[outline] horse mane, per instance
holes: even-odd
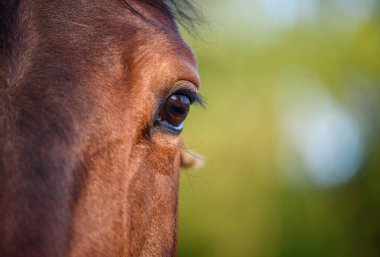
[[[189,31],[193,31],[196,26],[204,22],[204,18],[201,13],[198,9],[193,0],[136,0],[142,2],[143,2],[152,6],[158,9],[172,17],[175,21],[181,25]],[[124,2],[130,10],[143,17],[143,15],[133,8],[131,4],[130,5],[131,0],[123,0]]]

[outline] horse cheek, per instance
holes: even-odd
[[[179,151],[170,147],[156,145],[150,152],[133,178],[130,182],[128,194],[130,224],[129,231],[129,256],[174,256],[176,252],[177,236],[177,213],[179,169],[180,161]]]

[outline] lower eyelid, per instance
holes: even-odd
[[[184,122],[179,125],[176,127],[170,124],[164,120],[159,120],[158,123],[162,129],[170,133],[179,134],[182,130],[184,126]]]

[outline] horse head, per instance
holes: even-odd
[[[199,78],[193,52],[180,36],[174,18],[175,2],[163,1],[80,0],[56,1],[1,0],[0,8],[0,256],[46,257],[51,256],[173,256],[176,250],[178,183],[181,149],[180,134],[191,103],[199,102]]]

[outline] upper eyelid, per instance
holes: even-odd
[[[191,92],[198,92],[198,88],[192,83],[188,81],[184,80],[178,80],[171,89],[169,93],[169,95],[171,95],[176,92],[180,90],[187,90]]]

